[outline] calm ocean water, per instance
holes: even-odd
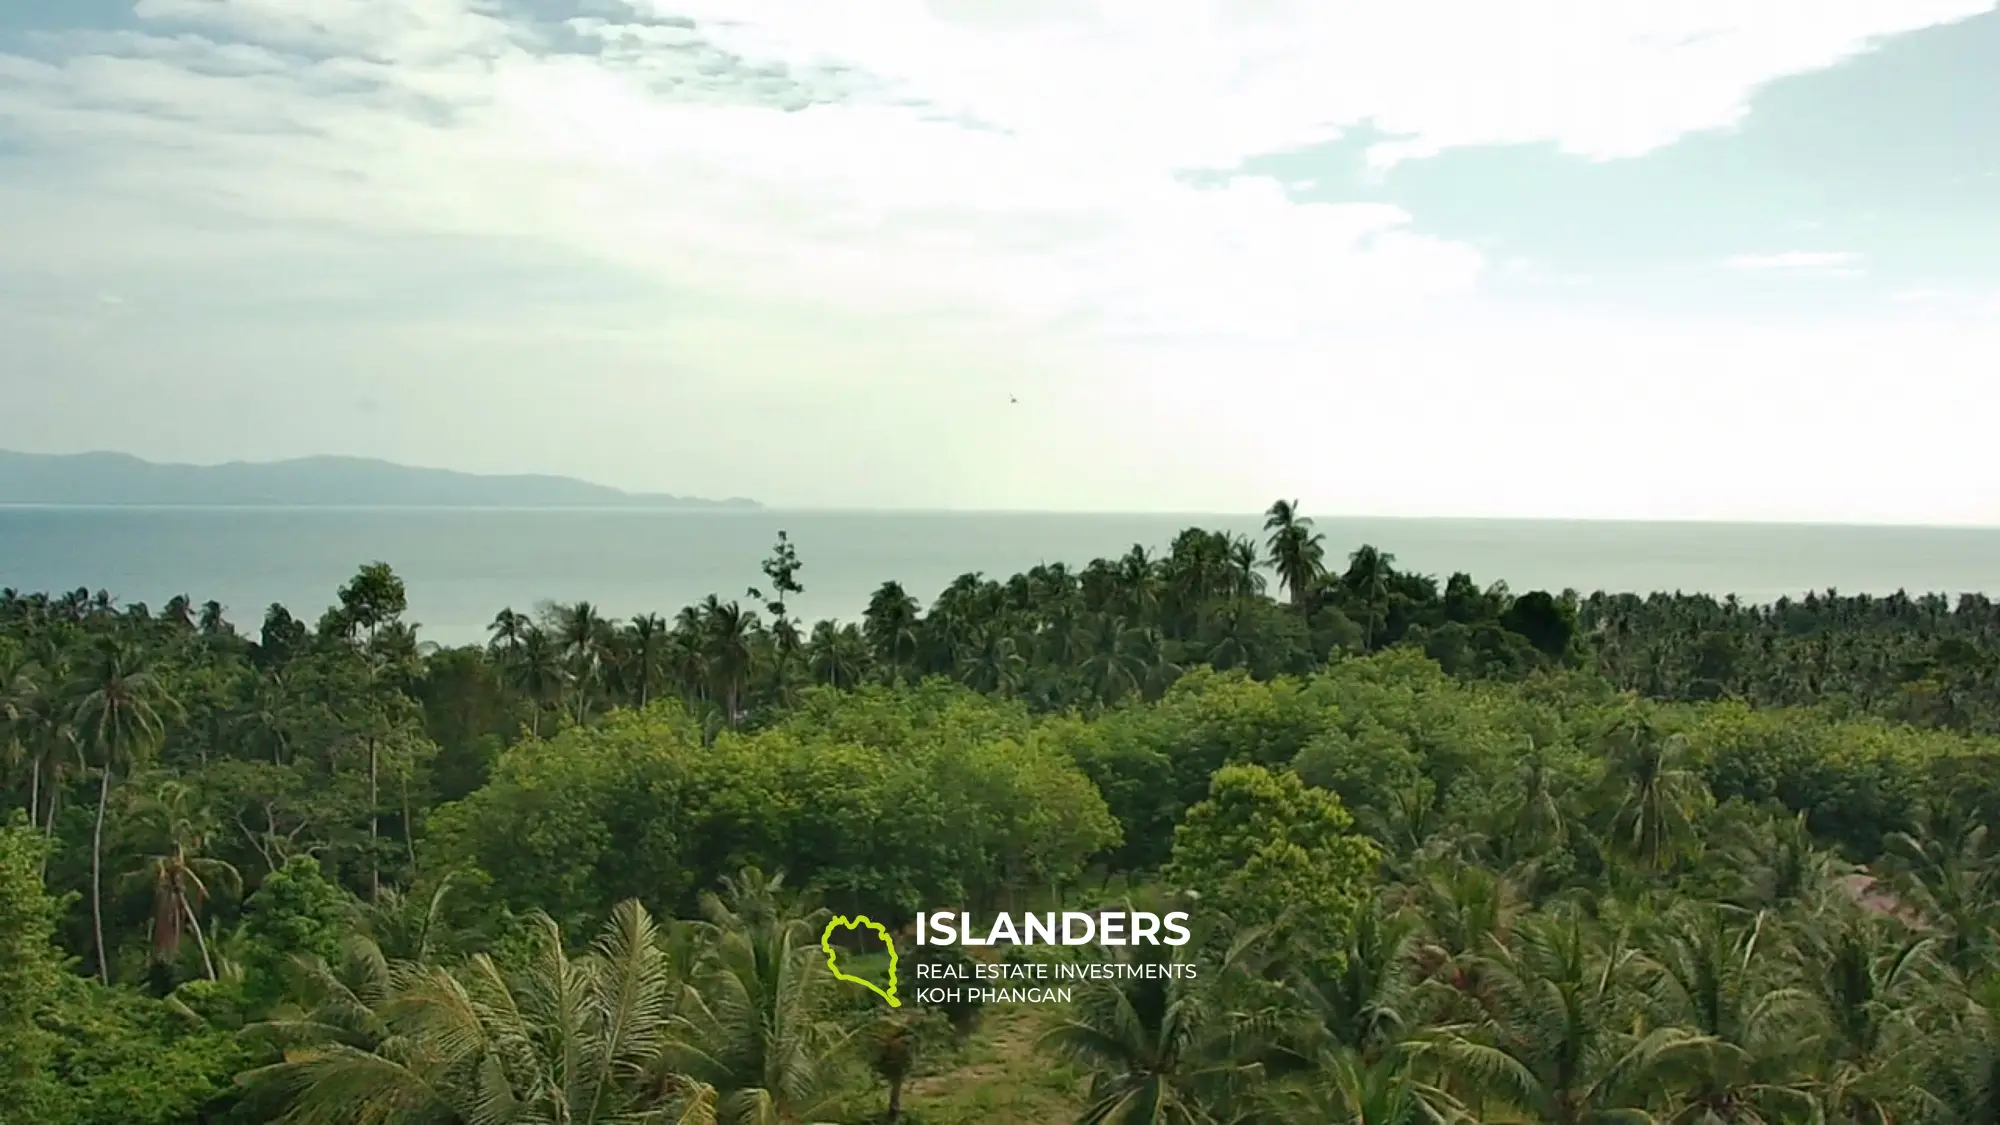
[[[758,566],[782,528],[799,550],[806,593],[794,603],[807,618],[857,616],[873,588],[893,577],[925,601],[964,571],[1003,577],[1047,560],[1081,564],[1141,544],[1162,550],[1177,530],[1193,525],[1261,535],[1258,515],[600,511],[37,508],[0,508],[0,585],[27,590],[108,589],[121,599],[159,605],[176,593],[221,601],[239,624],[254,624],[274,600],[312,620],[360,564],[388,561],[409,585],[410,619],[422,624],[424,637],[448,644],[478,640],[500,607],[527,610],[540,601],[589,599],[611,615],[673,611],[712,592],[731,599],[764,580]],[[1442,575],[1465,569],[1483,584],[1503,578],[1514,589],[1732,592],[1751,602],[1831,587],[1847,592],[2000,592],[2000,529],[1320,518],[1330,555],[1342,558],[1364,541],[1394,554],[1402,567]]]

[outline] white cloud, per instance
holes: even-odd
[[[1349,483],[1309,447],[1263,453],[1262,416],[1226,417],[1245,383],[1343,419],[1345,377],[1435,380],[1426,395],[1461,401],[1537,355],[1530,345],[1479,343],[1519,314],[1481,296],[1488,265],[1477,248],[1424,233],[1421,217],[1382,203],[1302,203],[1260,176],[1197,188],[1182,175],[1329,138],[1365,120],[1398,137],[1370,154],[1378,166],[1463,145],[1548,142],[1593,159],[1628,157],[1739,120],[1749,95],[1772,78],[1832,64],[1883,36],[1989,11],[1993,0],[1605,0],[1601,4],[1322,0],[625,0],[565,25],[530,22],[474,0],[140,0],[138,31],[52,37],[31,56],[0,54],[0,136],[26,144],[33,177],[0,178],[0,271],[25,271],[48,293],[19,349],[66,371],[134,363],[186,389],[178,354],[212,382],[267,404],[350,401],[363,392],[293,385],[348,376],[376,398],[434,411],[404,434],[382,420],[343,439],[392,456],[426,442],[462,463],[589,473],[621,483],[821,502],[1244,506],[1290,479],[1338,507]],[[587,361],[626,413],[708,411],[703,440],[624,449],[524,436],[553,413],[583,426],[586,405],[521,406]],[[865,454],[893,417],[934,432],[1005,385],[1050,405],[1037,420],[987,420],[942,451]],[[91,337],[87,294],[116,290],[125,333],[152,316],[158,336]],[[1202,426],[1238,434],[1219,462],[1161,471]],[[227,454],[282,451],[261,414],[247,415]],[[491,444],[438,432],[468,409],[523,412],[475,430]],[[817,464],[736,454],[753,427]],[[1089,480],[1037,449],[1097,447]],[[1853,268],[1820,256],[1778,255],[1764,265],[1794,270]],[[282,339],[316,342],[311,361],[273,364]],[[64,418],[60,393],[30,402],[37,425]],[[1606,393],[1598,365],[1576,353],[1579,376]],[[1463,349],[1445,363],[1432,342],[1455,333]],[[824,421],[845,402],[857,420],[843,430]],[[1113,436],[1120,417],[1158,425]],[[467,396],[471,380],[514,389]]]
[[[1862,256],[1851,252],[1808,252],[1797,251],[1769,254],[1749,254],[1733,256],[1725,260],[1724,265],[1729,269],[1752,271],[1774,271],[1835,276],[1858,276],[1861,272]]]

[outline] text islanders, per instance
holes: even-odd
[[[985,946],[1000,944],[1034,945],[1039,944],[1123,946],[1141,944],[1183,946],[1191,939],[1183,923],[1189,916],[1183,911],[1162,916],[1143,912],[1068,912],[1019,915],[999,913],[986,928],[982,939],[971,914],[965,912],[935,911],[917,915],[917,945]]]
[[[1190,941],[1186,913],[1069,912],[1019,915],[999,914],[982,928],[966,912],[936,911],[917,915],[918,945],[990,946],[999,944],[1080,946],[1185,945]],[[1132,979],[1194,979],[1198,972],[1192,964],[1099,962],[1089,963],[922,963],[916,965],[918,1003],[940,1004],[960,1001],[1033,1003],[1070,1002],[1073,990],[1063,985],[1075,982]]]

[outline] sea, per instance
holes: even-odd
[[[1262,537],[1261,514],[1083,514],[797,510],[715,511],[94,507],[0,506],[0,586],[26,591],[109,590],[123,604],[161,605],[176,594],[223,603],[231,620],[253,629],[274,601],[310,621],[334,601],[335,592],[363,563],[386,561],[407,583],[410,619],[425,639],[448,645],[478,642],[502,607],[528,613],[542,603],[588,600],[612,617],[654,612],[667,616],[711,593],[732,600],[767,582],[759,567],[782,530],[796,546],[804,593],[789,604],[806,619],[858,617],[873,589],[893,578],[924,602],[967,571],[1001,579],[1043,562],[1085,563],[1141,545],[1161,552],[1180,529],[1197,526]],[[1443,576],[1462,569],[1484,585],[1502,579],[1513,589],[1704,592],[1758,603],[1830,588],[1845,593],[2000,592],[2000,529],[1770,524],[1724,524],[1322,517],[1314,520],[1335,563],[1365,543],[1392,554],[1399,568]]]

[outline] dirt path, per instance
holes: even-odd
[[[1001,1078],[1032,1062],[1035,1040],[1039,1034],[1038,1022],[1029,1010],[988,1011],[972,1041],[976,1060],[952,1070],[911,1080],[906,1086],[906,1094],[911,1097],[932,1096]]]

